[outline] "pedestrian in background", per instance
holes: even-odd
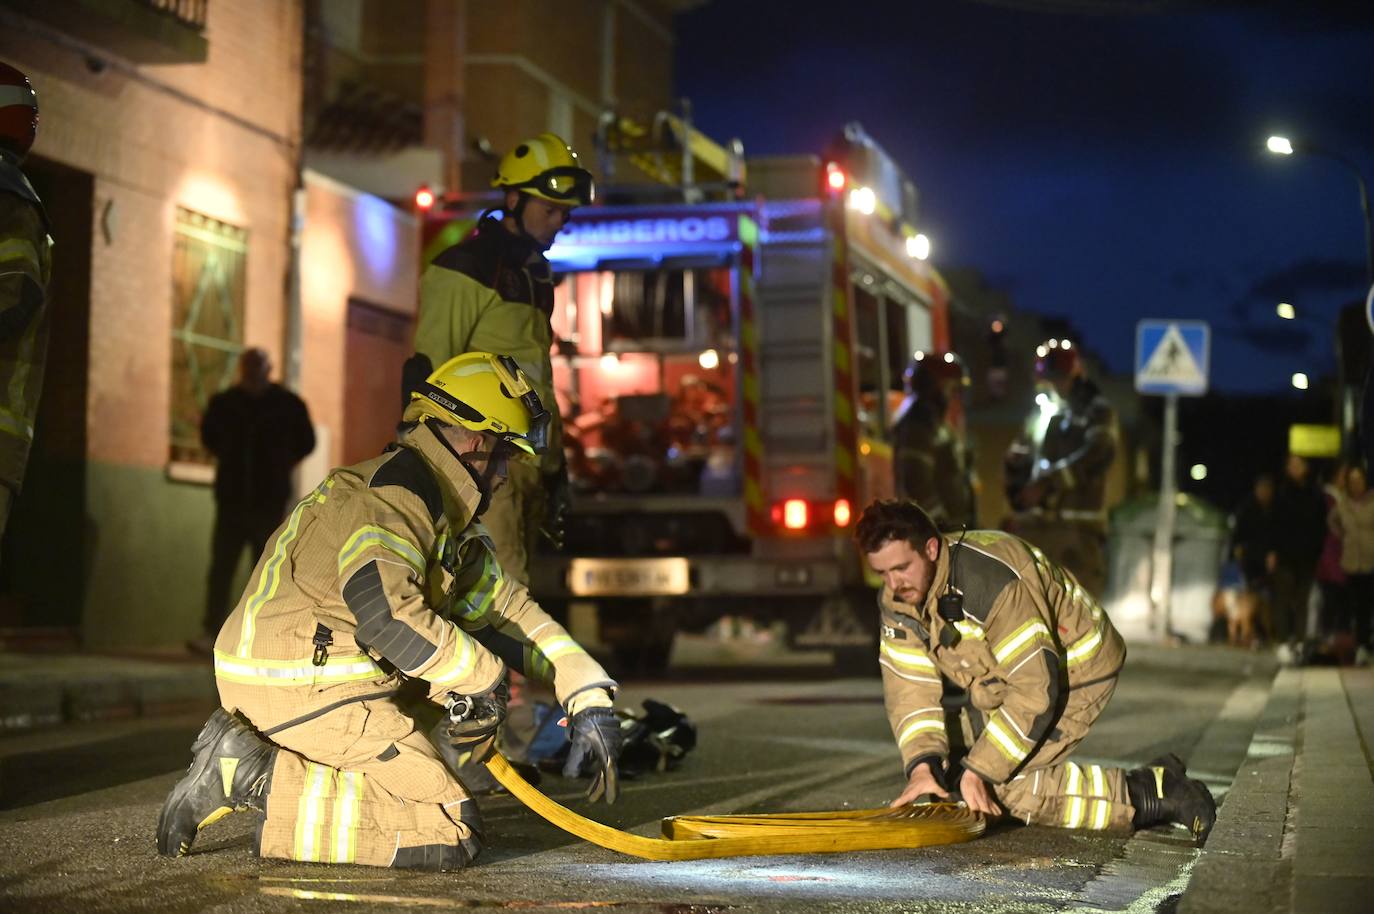
[[[1275,497],[1278,539],[1276,552],[1277,564],[1273,574],[1272,613],[1276,651],[1281,664],[1301,662],[1307,626],[1308,603],[1314,582],[1316,567],[1327,531],[1325,502],[1321,490],[1314,484],[1307,459],[1295,454],[1289,454]]]
[[[1369,659],[1371,613],[1374,609],[1374,493],[1370,493],[1365,472],[1361,467],[1352,467],[1347,473],[1344,497],[1338,500],[1329,517],[1332,530],[1341,538],[1340,565],[1346,576],[1345,599],[1345,621],[1353,626],[1357,647],[1356,663],[1365,665]]]
[[[1253,598],[1252,621],[1257,623],[1264,639],[1272,639],[1273,627],[1270,610],[1271,602],[1270,578],[1277,566],[1278,523],[1275,505],[1275,483],[1272,474],[1262,473],[1255,478],[1251,493],[1232,516],[1231,556],[1239,565],[1242,573],[1244,590]]]
[[[1342,542],[1339,530],[1335,523],[1335,512],[1339,502],[1344,499],[1349,465],[1342,462],[1335,467],[1330,478],[1322,488],[1327,511],[1328,527],[1316,571],[1316,580],[1320,593],[1319,636],[1329,642],[1350,630],[1350,623],[1346,592],[1347,580],[1341,565]]]
[[[45,307],[51,264],[52,243],[42,202],[20,167],[37,135],[38,113],[36,95],[24,73],[0,61],[0,535],[4,530],[14,501],[21,489],[33,440],[34,424],[43,380],[49,329],[49,308]]]
[[[201,440],[217,461],[214,491],[216,510],[202,635],[191,643],[191,648],[208,653],[232,606],[231,589],[234,574],[245,550],[250,550],[253,560],[262,554],[266,542],[285,516],[291,494],[291,474],[295,466],[315,449],[315,435],[306,405],[296,394],[270,380],[272,365],[269,355],[262,348],[248,348],[239,356],[237,384],[211,398],[201,423]]]

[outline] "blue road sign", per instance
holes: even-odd
[[[1206,322],[1182,320],[1142,320],[1137,324],[1135,385],[1138,392],[1146,394],[1198,396],[1207,393],[1210,346],[1210,328]]]

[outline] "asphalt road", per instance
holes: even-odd
[[[579,841],[545,823],[507,795],[481,800],[490,842],[478,865],[456,874],[423,874],[259,860],[251,851],[253,816],[238,813],[203,831],[190,858],[163,860],[154,851],[154,827],[162,799],[189,761],[188,748],[203,715],[75,726],[0,739],[0,911],[198,911],[237,912],[607,908],[652,912],[820,910],[902,912],[1168,911],[1185,885],[1196,851],[1182,831],[1157,830],[1128,837],[1003,824],[972,844],[904,851],[666,863],[637,861]],[[561,802],[614,826],[654,836],[664,815],[835,809],[882,805],[902,787],[899,761],[883,714],[878,679],[818,680],[793,672],[788,681],[634,682],[624,691],[627,702],[651,696],[679,705],[699,723],[701,743],[680,770],[630,782],[617,806],[587,808],[577,783],[546,776],[543,789]],[[1084,746],[1079,757],[1110,764],[1139,764],[1162,751],[1176,751],[1220,794],[1245,753],[1269,678],[1248,678],[1240,670],[1200,672],[1130,663],[1111,706]]]

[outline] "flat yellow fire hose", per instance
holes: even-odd
[[[965,842],[982,835],[985,827],[983,816],[952,803],[847,811],[726,816],[669,817],[662,820],[663,838],[649,838],[622,831],[581,816],[556,803],[523,779],[498,752],[485,761],[490,772],[511,794],[551,824],[582,839],[611,850],[648,860],[669,861],[760,855],[772,855],[911,848]]]

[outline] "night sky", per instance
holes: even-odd
[[[933,239],[936,266],[976,266],[1022,310],[1071,319],[1085,343],[1119,373],[1133,371],[1135,323],[1142,318],[1194,318],[1213,323],[1212,390],[1262,394],[1288,390],[1291,373],[1334,374],[1331,328],[1340,305],[1365,296],[1364,237],[1355,179],[1335,162],[1311,156],[1274,157],[1262,148],[1269,133],[1282,133],[1340,151],[1374,182],[1374,3],[1211,3],[1123,0],[1114,7],[1147,11],[1093,16],[1071,11],[1097,5],[1079,0],[860,0],[827,6],[772,0],[717,0],[678,18],[677,89],[692,100],[696,126],[720,141],[738,135],[749,154],[821,152],[845,122],[857,119],[901,163],[921,192],[922,229]],[[1279,300],[1291,301],[1311,323],[1281,322],[1273,310]]]

